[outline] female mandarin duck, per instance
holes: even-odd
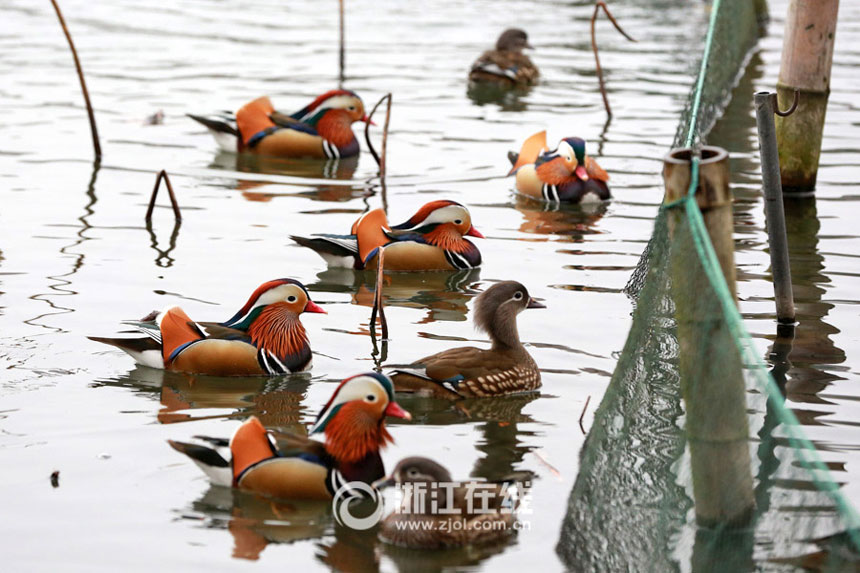
[[[400,507],[383,520],[379,534],[380,539],[394,545],[411,548],[438,549],[474,544],[495,542],[506,538],[514,531],[515,515],[515,497],[509,490],[513,484],[485,482],[453,482],[448,470],[433,460],[422,457],[409,457],[400,461],[390,476],[373,484],[377,489],[396,484],[403,493]]]
[[[593,159],[585,154],[585,141],[579,138],[566,138],[561,140],[556,150],[549,152],[546,143],[546,132],[542,131],[528,138],[523,145],[519,154],[510,153],[509,158],[514,165],[508,175],[516,173],[516,190],[523,195],[543,201],[559,203],[577,203],[608,200],[611,196],[607,183],[609,176]]]
[[[342,381],[311,427],[310,434],[324,433],[324,443],[301,435],[283,434],[285,449],[280,449],[257,418],[253,416],[239,427],[231,440],[194,436],[207,442],[210,446],[168,441],[173,448],[191,458],[207,475],[213,484],[234,487],[278,498],[291,499],[330,499],[347,482],[360,481],[369,485],[386,475],[379,451],[393,441],[384,424],[384,417],[389,416],[410,420],[411,416],[394,401],[392,381],[385,375],[371,372],[354,376]],[[229,461],[218,451],[211,446],[230,448]]]
[[[358,155],[359,145],[351,127],[352,123],[359,121],[370,122],[364,111],[363,101],[354,92],[347,90],[332,90],[319,96],[309,105],[294,114],[287,115],[276,111],[268,97],[261,97],[246,104],[236,113],[235,118],[229,113],[206,117],[188,114],[189,116],[207,127],[223,150],[233,152],[246,152],[269,156],[292,158],[342,158]]]
[[[469,80],[477,82],[492,82],[512,86],[526,86],[536,84],[539,77],[539,71],[529,57],[523,53],[523,49],[532,47],[528,42],[527,34],[522,29],[507,29],[499,36],[494,50],[489,50],[483,53],[477,61],[473,64],[469,75]]]
[[[376,268],[379,249],[384,247],[384,269],[394,271],[425,271],[470,269],[481,265],[481,256],[477,247],[463,236],[485,237],[472,226],[470,213],[463,205],[449,200],[438,200],[426,204],[406,222],[390,227],[383,209],[375,209],[361,216],[353,225],[349,235],[320,234],[307,237],[290,236],[299,244],[311,248],[323,257],[330,267],[351,267],[357,270]]]
[[[312,364],[311,350],[305,330],[299,319],[301,312],[326,313],[323,309],[312,301],[305,287],[297,281],[290,279],[277,279],[265,283],[255,290],[245,305],[228,321],[221,323],[194,323],[180,307],[173,307],[161,312],[154,312],[140,321],[126,322],[147,336],[140,338],[110,338],[88,337],[92,340],[115,346],[129,354],[140,364],[160,369],[223,376],[278,375],[309,370]]]
[[[543,304],[532,299],[524,286],[516,281],[504,281],[494,285],[478,296],[475,303],[474,320],[477,328],[489,334],[493,346],[487,350],[470,347],[453,348],[419,360],[409,366],[393,370],[392,377],[397,391],[414,392],[452,399],[464,397],[487,397],[535,390],[541,386],[540,372],[535,362],[520,342],[516,322],[517,314],[528,308],[546,308]]]

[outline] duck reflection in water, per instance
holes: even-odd
[[[523,412],[526,406],[541,396],[538,392],[495,397],[491,399],[481,398],[464,399],[454,402],[444,398],[423,397],[402,393],[397,394],[397,401],[413,415],[413,420],[423,425],[442,426],[475,423],[483,438],[476,441],[475,447],[482,455],[475,460],[470,476],[491,481],[497,481],[515,478],[522,481],[530,479],[530,473],[522,473],[519,469],[525,456],[532,449],[526,441],[535,435],[534,431],[522,429],[524,424],[538,424],[538,420]]]
[[[528,86],[509,87],[492,83],[483,83],[469,82],[467,89],[467,97],[476,105],[481,106],[492,104],[498,105],[501,110],[517,112],[525,111],[529,108],[526,99],[532,88]]]
[[[221,152],[210,163],[209,168],[225,171],[300,178],[305,179],[349,181],[353,179],[358,165],[358,156],[336,159],[307,159],[281,158],[247,154],[237,154]],[[297,194],[321,201],[341,202],[363,196],[367,191],[360,185],[336,184],[321,183],[313,185],[313,191],[308,191],[302,186],[303,191]],[[263,180],[239,179],[236,187],[248,201],[268,202],[274,197],[284,195],[293,195],[293,193],[283,193],[283,186],[278,187],[279,192],[265,192],[260,188],[272,186],[272,182]]]
[[[471,289],[471,285],[480,280],[480,268],[455,271],[444,271],[417,273],[388,273],[384,274],[383,297],[384,306],[395,306],[419,309],[425,309],[428,313],[417,323],[424,324],[439,321],[466,321],[468,311],[467,304],[477,292]],[[376,277],[376,272],[354,271],[350,269],[333,268],[317,274],[317,282],[307,285],[310,291],[352,294],[352,304],[371,308],[374,302]]]
[[[302,405],[307,393],[311,380],[309,373],[274,378],[198,376],[184,373],[157,370],[137,365],[133,370],[114,379],[101,381],[99,385],[130,387],[140,392],[158,396],[162,407],[157,414],[158,423],[166,424],[212,418],[211,411],[203,415],[195,415],[194,410],[221,410],[227,415],[239,413],[256,415],[266,427],[277,427],[297,433],[306,434],[305,426],[301,423]]]
[[[523,216],[523,222],[519,228],[521,232],[538,235],[560,235],[570,237],[572,242],[583,242],[586,236],[600,233],[596,225],[607,212],[609,206],[608,202],[576,204],[552,204],[539,201],[517,194],[513,205]]]

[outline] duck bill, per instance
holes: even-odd
[[[317,304],[311,301],[309,299],[303,312],[312,313],[316,313],[327,314],[327,311],[325,310]]]
[[[384,415],[403,419],[407,420],[411,420],[412,418],[411,414],[407,411],[403,409],[400,405],[393,401],[389,403],[384,412]]]
[[[543,303],[539,302],[532,298],[530,298],[526,308],[535,309],[535,308],[542,309],[546,308],[546,307]]]
[[[485,238],[485,236],[477,230],[474,226],[470,226],[469,230],[467,231],[466,235],[478,238]]]
[[[374,122],[365,114],[361,119],[360,121],[370,124],[371,125],[376,126],[378,125]]]
[[[575,170],[575,174],[580,180],[584,181],[588,181],[589,177],[584,166],[580,165],[578,165]]]
[[[381,489],[395,485],[395,480],[393,476],[388,476],[375,481],[370,485],[375,489]]]

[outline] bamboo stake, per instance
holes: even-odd
[[[90,100],[82,69],[73,40],[68,30],[59,6],[55,0],[50,0],[55,10],[61,26],[70,48],[78,75],[86,106],[90,124],[96,160],[100,160],[102,155],[100,143],[93,110]]]
[[[607,16],[616,29],[628,40],[632,42],[638,41],[630,36],[623,30],[610,12],[606,4],[602,1],[595,2],[595,8],[591,20],[591,44],[595,59],[596,69],[599,82],[599,87],[607,114],[611,119],[612,113],[606,91],[606,89],[598,54],[598,49],[596,41],[596,21],[600,8],[602,7]]]
[[[777,90],[781,106],[785,106],[792,99],[794,91],[800,91],[803,97],[795,115],[789,121],[776,117],[776,133],[783,190],[787,193],[814,191],[817,175],[826,111],[830,90],[830,82],[839,0],[791,0],[785,29],[781,65]]]
[[[690,232],[685,205],[670,209],[668,215],[669,230],[674,238],[670,252],[671,292],[675,305],[681,389],[686,408],[686,431],[689,449],[697,523],[708,527],[720,525],[736,526],[748,523],[755,508],[749,446],[749,433],[743,367],[740,354],[730,341],[732,337],[720,304],[703,267]],[[732,202],[728,153],[720,147],[701,147],[701,158],[694,200],[701,213],[730,294],[736,300],[736,269],[734,261]],[[665,205],[686,198],[691,185],[693,149],[673,149],[664,159]]]
[[[161,170],[157,175],[155,183],[145,217],[145,221],[150,221],[152,217],[153,212],[157,195],[160,188],[160,183],[163,178],[165,182],[171,203],[176,221],[181,221],[182,219],[179,206],[177,201],[168,175],[165,170]]]

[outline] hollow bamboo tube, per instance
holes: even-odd
[[[765,210],[777,316],[779,323],[794,323],[795,313],[788,249],[779,162],[774,123],[776,99],[771,92],[758,92],[754,96],[761,161],[763,194],[765,199]]]
[[[672,295],[675,303],[681,384],[686,411],[686,430],[690,451],[696,514],[698,523],[708,525],[744,525],[751,516],[755,505],[749,451],[745,387],[740,356],[727,325],[719,300],[704,272],[702,264],[691,237],[684,207],[670,209],[668,222],[673,237],[671,251]],[[730,292],[736,299],[736,283],[732,231],[732,196],[729,187],[728,153],[715,147],[702,147],[698,182],[695,197]],[[690,184],[692,151],[686,148],[673,150],[664,160],[665,199],[667,203],[686,197]]]
[[[780,73],[777,88],[780,106],[786,108],[793,99],[795,89],[801,92],[800,104],[791,119],[776,117],[776,130],[783,191],[787,193],[812,192],[815,187],[827,104],[830,91],[830,78],[839,0],[791,0],[786,23]]]

